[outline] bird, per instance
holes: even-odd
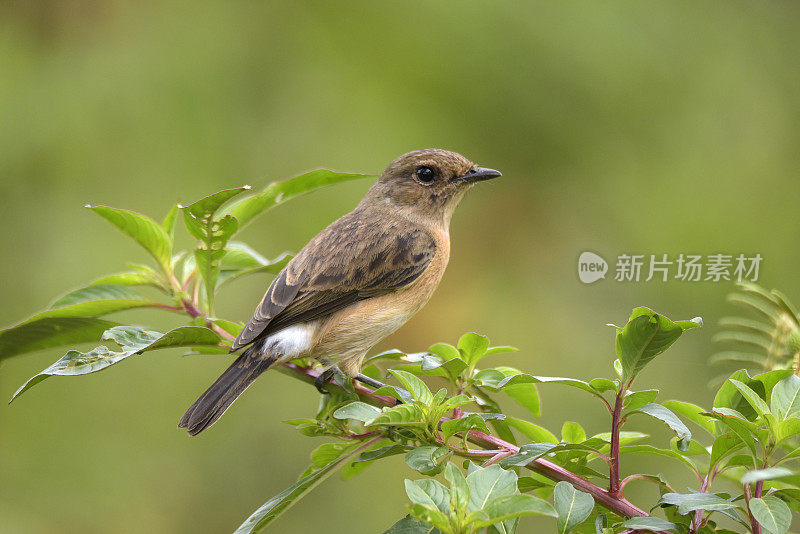
[[[354,210],[332,223],[309,241],[275,277],[250,319],[232,343],[231,352],[245,348],[231,366],[194,402],[181,419],[178,426],[194,436],[214,424],[260,374],[276,365],[297,358],[310,358],[321,364],[324,370],[315,383],[318,389],[338,371],[350,379],[357,379],[374,387],[382,384],[359,373],[363,359],[373,346],[397,330],[428,302],[442,278],[450,256],[449,225],[455,209],[465,195],[476,183],[502,176],[499,171],[477,165],[458,153],[441,149],[425,149],[409,152],[395,159],[379,176]]]

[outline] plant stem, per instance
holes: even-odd
[[[625,388],[621,388],[616,397],[612,417],[611,437],[610,444],[609,493],[615,496],[621,496],[621,489],[619,471],[619,460],[620,456],[619,449],[619,442],[621,423],[621,415],[625,392]]]
[[[694,516],[689,530],[689,534],[693,534],[699,531],[701,527],[703,518],[705,511],[701,509],[699,509],[694,512]],[[700,490],[700,493],[706,493],[709,485],[710,477],[709,475],[706,475],[703,480]]]
[[[750,484],[744,484],[744,492],[746,507],[751,524],[752,534],[761,534],[761,526],[755,519],[750,509],[750,501],[752,497],[751,491]]]

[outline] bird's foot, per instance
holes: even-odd
[[[324,386],[336,373],[336,369],[334,366],[323,371],[314,381],[314,385],[319,392],[324,395],[329,393]]]

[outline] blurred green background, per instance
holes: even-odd
[[[160,218],[177,198],[187,202],[223,188],[250,183],[256,188],[316,167],[376,174],[401,152],[431,146],[451,149],[504,172],[504,178],[475,188],[453,219],[451,265],[436,295],[421,313],[380,347],[418,351],[472,329],[523,350],[504,361],[533,373],[590,377],[610,374],[614,333],[604,323],[623,323],[632,307],[645,304],[674,318],[705,317],[707,328],[690,334],[642,375],[640,387],[661,387],[665,396],[711,405],[707,380],[722,371],[705,366],[718,318],[735,310],[724,301],[732,283],[578,282],[575,260],[584,249],[598,252],[612,263],[620,253],[762,254],[761,283],[779,287],[799,302],[800,174],[800,8],[789,2],[317,2],[61,2],[0,3],[0,202],[3,260],[0,264],[0,324],[13,325],[67,290],[146,258],[145,252],[86,209],[86,203],[127,207]],[[318,398],[314,389],[278,373],[265,374],[213,429],[194,439],[175,428],[180,415],[228,364],[225,356],[182,357],[178,350],[137,356],[101,374],[49,380],[10,406],[0,403],[0,532],[228,532],[304,470],[315,442],[279,421],[313,414]],[[351,481],[329,480],[287,514],[274,527],[281,532],[381,532],[404,513],[403,477],[414,476],[398,457],[373,466]],[[280,207],[253,223],[240,237],[268,256],[299,248],[317,231],[355,205],[370,183],[361,181],[323,190]],[[556,431],[565,419],[580,421],[592,433],[607,429],[606,416],[589,400],[557,387],[541,388],[545,413],[540,422]],[[219,301],[221,315],[246,321],[270,279],[253,277],[233,284]],[[0,369],[0,398],[8,399],[23,381],[64,353],[50,350],[11,359]],[[163,329],[175,323],[176,316],[131,312],[117,317]],[[632,499],[655,499],[655,488],[632,485]],[[640,421],[659,444],[670,437],[659,426]]]

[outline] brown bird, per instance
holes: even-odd
[[[331,224],[311,240],[274,279],[252,317],[232,345],[232,351],[247,347],[239,357],[187,411],[178,425],[194,435],[211,426],[260,374],[275,365],[295,358],[311,357],[326,368],[316,383],[318,390],[338,369],[348,377],[376,386],[381,385],[360,374],[361,364],[368,350],[408,321],[429,299],[442,278],[450,254],[449,225],[454,210],[464,195],[476,182],[502,176],[498,171],[477,166],[458,153],[437,149],[412,151],[399,157],[387,167],[354,210]]]

